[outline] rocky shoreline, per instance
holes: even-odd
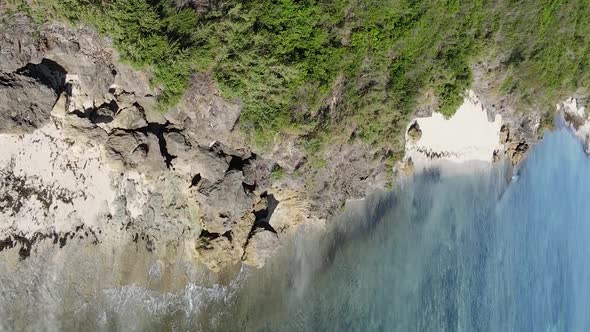
[[[0,36],[0,80],[0,93],[8,103],[0,106],[2,151],[0,170],[5,177],[0,186],[1,221],[0,226],[1,250],[19,250],[21,259],[27,259],[39,241],[52,241],[61,247],[73,239],[97,244],[115,239],[134,242],[151,252],[174,243],[192,243],[193,256],[214,271],[241,262],[260,267],[271,253],[302,224],[322,225],[324,220],[313,216],[304,194],[286,186],[277,186],[271,175],[278,164],[246,147],[240,133],[234,129],[239,113],[239,107],[223,101],[205,77],[195,77],[190,91],[175,109],[165,114],[156,111],[156,92],[151,87],[147,75],[118,62],[116,52],[95,32],[82,28],[74,30],[58,25],[43,26],[40,31],[24,16],[16,16]]]
[[[269,150],[260,151],[247,145],[244,133],[236,128],[241,105],[223,100],[207,75],[194,75],[190,88],[176,107],[164,115],[156,110],[157,91],[150,84],[148,75],[119,62],[116,53],[108,42],[91,30],[84,28],[71,29],[60,25],[35,26],[26,17],[16,15],[5,22],[0,37],[0,95],[5,102],[0,107],[0,170],[3,180],[0,184],[0,251],[15,251],[22,260],[34,254],[39,242],[52,243],[58,249],[74,241],[96,245],[109,241],[132,243],[140,250],[157,253],[171,246],[183,249],[214,272],[242,263],[259,267],[300,229],[322,230],[348,199],[363,198],[372,191],[385,189],[387,174],[392,171],[402,177],[412,172],[413,161],[409,158],[388,171],[386,152],[375,151],[361,142],[336,142],[328,147],[326,165],[318,170],[305,159],[304,147],[285,136]],[[503,102],[489,102],[495,99],[476,78],[473,95],[479,98],[489,120],[502,117],[502,124],[495,122],[498,148],[494,147],[486,159],[497,161],[508,158],[514,166],[522,161],[527,150],[542,137],[541,112],[518,113]],[[559,106],[568,124],[588,142],[587,115],[575,98]],[[408,127],[407,140],[423,135],[416,119]],[[442,159],[453,152],[428,150],[426,160]]]

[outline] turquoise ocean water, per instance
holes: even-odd
[[[338,221],[336,229],[329,232],[303,234],[262,270],[241,272],[237,280],[226,285],[207,287],[191,283],[176,286],[174,292],[163,292],[130,285],[94,289],[92,285],[106,276],[97,270],[97,257],[77,257],[74,267],[52,266],[50,257],[43,261],[27,260],[13,273],[0,273],[0,330],[111,330],[295,331],[590,331],[590,163],[577,140],[564,128],[550,133],[533,149],[516,177],[501,166],[461,176],[443,176],[436,170],[429,171],[396,188],[393,192],[372,197],[350,208]]]
[[[343,218],[341,227],[335,234],[303,240],[274,264],[248,282],[236,297],[234,305],[218,328],[278,331],[590,331],[590,163],[577,140],[564,128],[551,133],[534,149],[518,175],[511,179],[501,167],[467,176],[443,177],[436,171],[428,172],[389,194],[369,199],[367,206],[356,209]]]

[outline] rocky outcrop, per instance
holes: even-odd
[[[586,154],[590,154],[590,120],[585,106],[586,102],[585,98],[577,96],[568,99],[557,105],[557,109],[562,115],[565,122],[573,131],[583,144],[583,147]]]
[[[0,186],[0,251],[25,248],[26,256],[34,252],[38,241],[55,241],[55,247],[73,240],[99,244],[116,239],[133,243],[140,249],[155,253],[168,246],[188,246],[196,258],[215,271],[242,262],[259,267],[300,228],[322,226],[340,211],[347,200],[362,198],[372,191],[384,189],[392,180],[390,162],[404,153],[370,145],[357,137],[354,124],[318,153],[307,152],[309,137],[281,132],[269,148],[264,150],[249,146],[251,132],[238,128],[241,106],[223,99],[208,74],[195,74],[186,93],[174,108],[165,113],[157,112],[158,88],[151,85],[148,75],[121,63],[109,43],[87,28],[70,29],[60,25],[34,26],[26,17],[17,15],[1,23],[5,25],[0,33],[0,96],[7,102],[0,106],[1,171],[5,179]],[[496,102],[490,89],[480,84],[476,74],[475,90],[490,123],[500,114],[504,123],[497,136],[504,148],[490,151],[489,160],[498,160],[506,156],[516,165],[539,136],[542,119],[538,112],[514,112],[507,101]],[[337,83],[320,116],[338,117],[337,106],[342,97]],[[429,134],[421,122],[413,121],[408,128],[407,140],[416,145]],[[179,5],[208,11],[209,4],[181,1]],[[399,174],[411,173],[419,164],[409,158]],[[436,102],[427,97],[419,114],[431,112]],[[438,152],[424,151],[428,156],[445,157]]]
[[[36,64],[29,63],[15,71],[0,74],[0,99],[4,101],[0,106],[0,113],[2,117],[0,124],[0,132],[29,132],[44,125],[49,118],[49,113],[58,96],[63,90],[65,86],[65,70],[55,62],[43,58],[40,63]]]
[[[412,121],[407,131],[407,140],[412,142],[416,142],[417,141],[421,138],[422,134],[422,130],[420,128],[419,123],[417,120],[413,120],[415,121]]]
[[[500,140],[504,147],[504,151],[494,156],[495,161],[506,158],[515,166],[523,160],[529,148],[541,139],[545,130],[543,121],[547,120],[552,123],[553,118],[545,119],[546,115],[541,108],[534,106],[528,106],[524,110],[522,105],[517,104],[518,97],[502,89],[503,83],[510,73],[501,57],[492,60],[475,63],[471,68],[474,75],[473,88],[474,92],[479,98],[487,112],[490,119],[499,114],[503,119]]]
[[[206,76],[195,76],[189,91],[175,109],[165,114],[156,112],[157,91],[152,88],[147,76],[120,63],[110,45],[89,29],[70,30],[58,25],[45,26],[36,32],[26,18],[17,15],[0,35],[0,95],[8,102],[0,107],[0,139],[2,143],[0,199],[1,212],[0,227],[1,250],[26,247],[24,258],[35,250],[35,242],[53,240],[58,247],[70,237],[97,244],[118,239],[137,243],[138,247],[153,252],[171,244],[191,243],[196,257],[214,271],[242,261],[258,266],[278,245],[273,241],[262,245],[258,239],[274,233],[268,203],[273,191],[271,173],[276,164],[248,148],[240,134],[234,130],[240,111],[239,107],[223,101]],[[247,248],[265,247],[265,253],[258,258],[252,248],[246,256]],[[288,204],[280,212],[289,215]]]
[[[261,267],[276,251],[276,249],[286,244],[288,240],[292,239],[294,234],[299,231],[318,232],[324,230],[326,224],[325,219],[318,218],[313,212],[309,203],[304,194],[288,189],[281,189],[274,191],[273,195],[266,195],[255,208],[255,212],[256,220],[249,234],[244,253],[243,259],[246,263],[254,266]]]

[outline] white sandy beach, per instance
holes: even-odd
[[[415,170],[420,171],[427,167],[433,166],[442,162],[460,163],[475,162],[492,163],[494,152],[503,150],[503,146],[500,142],[500,132],[502,124],[501,116],[497,114],[493,122],[489,122],[487,114],[480,102],[472,91],[468,91],[463,103],[452,117],[447,119],[440,113],[435,113],[430,117],[413,119],[411,125],[417,122],[421,135],[413,139],[406,134],[406,158],[411,158]]]

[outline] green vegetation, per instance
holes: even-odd
[[[490,31],[496,31],[492,55],[499,53],[503,55],[503,62],[510,74],[510,81],[504,82],[508,92],[512,92],[522,101],[532,103],[534,99],[543,106],[552,107],[559,100],[579,88],[587,88],[590,81],[590,2],[583,0],[570,1],[554,0],[533,1],[529,0],[524,2],[503,1],[491,12]],[[507,16],[506,13],[515,13]]]
[[[273,181],[277,181],[281,180],[284,176],[284,171],[280,166],[276,165],[275,166],[272,170],[271,175],[271,179],[272,177]]]
[[[265,145],[281,130],[299,134],[308,140],[307,147],[312,153],[321,149],[321,144],[353,127],[355,137],[387,148],[395,161],[403,152],[403,132],[422,95],[430,95],[441,112],[450,116],[462,100],[462,94],[472,82],[471,66],[475,61],[499,59],[498,71],[504,74],[497,93],[511,94],[522,104],[538,102],[552,107],[558,98],[588,84],[590,61],[590,2],[583,0],[475,0],[469,1],[439,0],[253,0],[220,2],[204,11],[176,7],[173,0],[62,0],[38,1],[26,10],[37,19],[39,10],[73,22],[85,22],[112,38],[123,59],[140,68],[149,68],[153,74],[153,83],[161,89],[160,99],[162,108],[167,108],[179,100],[193,71],[207,71],[211,73],[225,97],[241,103],[245,109],[240,120],[243,130],[253,133],[257,143]]]

